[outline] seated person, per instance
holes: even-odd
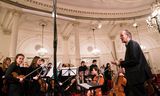
[[[94,67],[91,72],[92,75],[94,75],[93,80],[91,82],[94,84],[103,85],[104,81],[103,75],[101,74],[99,74],[99,69],[96,67]],[[102,93],[101,88],[96,88],[98,89],[95,89],[95,95],[96,96],[102,96]],[[87,96],[92,96],[94,93],[93,91],[94,91],[94,90],[89,90],[87,93]]]
[[[84,83],[85,79],[85,78],[88,74],[87,75],[88,69],[86,65],[85,66],[85,61],[83,61],[82,60],[81,65],[78,69],[78,71],[80,79],[81,82],[79,83]],[[82,81],[82,79],[83,79],[83,80]]]

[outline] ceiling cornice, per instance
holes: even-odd
[[[80,8],[73,6],[69,6],[61,4],[57,4],[57,14],[60,15],[74,18],[79,19],[91,19],[110,20],[108,19],[113,20],[126,19],[141,18],[150,14],[151,13],[150,6],[151,5],[147,5],[140,8],[136,8],[135,10],[131,9],[125,10],[121,10],[107,9],[109,10],[95,9]],[[35,0],[0,0],[0,1],[17,6],[21,8],[29,9],[32,10],[39,11],[52,14],[52,5],[47,3],[47,4],[42,3]]]

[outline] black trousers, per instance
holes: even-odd
[[[125,88],[125,92],[126,96],[147,96],[146,89],[145,91],[144,83],[139,83],[141,84],[131,85],[130,87],[128,84]]]

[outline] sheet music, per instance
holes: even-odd
[[[46,76],[51,77],[53,76],[53,65],[49,71]]]
[[[66,68],[61,68],[62,72],[62,76],[75,76],[77,73],[77,67],[64,67]]]
[[[93,86],[86,84],[88,83],[80,83],[82,84],[78,84],[81,86],[85,88],[86,89],[88,89]]]
[[[92,83],[92,82],[88,83],[84,83],[78,84],[79,86],[84,88],[88,90],[89,88],[89,90],[92,89],[101,88],[103,86],[101,85]]]

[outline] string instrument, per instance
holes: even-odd
[[[117,71],[117,75],[116,73],[115,76],[113,80],[112,79],[112,84],[113,86],[108,95],[109,96],[125,96],[124,90],[124,86],[126,86],[127,81],[125,77],[124,76],[122,67],[121,69],[120,66],[116,66]],[[111,51],[112,56],[114,60],[115,61],[114,57]]]
[[[38,82],[40,86],[40,91],[45,92],[48,90],[48,85],[42,77],[41,77],[40,76],[42,72],[42,70],[38,73],[39,74],[35,76],[40,77],[40,78],[38,78]],[[41,68],[41,67],[40,66],[40,68]],[[37,69],[38,69],[38,68],[37,67]]]
[[[40,67],[36,69],[29,73],[30,74],[24,75],[18,75],[18,73],[17,72],[13,72],[11,73],[13,77],[17,78],[18,79],[23,78],[24,79],[32,74],[36,71],[42,67]]]
[[[97,82],[97,85],[103,85],[104,81],[103,75],[100,74],[100,75],[94,77],[92,83],[96,84]],[[95,88],[96,96],[102,96],[102,93],[101,88],[97,88],[96,90]]]
[[[38,78],[38,82],[40,85],[40,89],[42,92],[46,92],[48,89],[48,85],[45,81],[44,79],[40,78],[39,80]]]
[[[32,74],[41,68],[42,67],[38,67],[38,68],[29,73],[30,74],[24,75],[18,75],[18,73],[14,72],[11,73],[13,77],[18,78],[18,79],[23,78],[24,79]],[[38,80],[39,85],[40,83],[40,88],[42,89],[39,89],[43,92],[46,92],[48,89],[48,84],[41,78],[39,79]]]
[[[104,81],[103,75],[99,74],[98,76],[95,76],[91,82],[92,83],[98,85],[103,85]],[[97,88],[97,89],[89,91],[88,90],[87,96],[102,96],[102,93],[101,88]]]
[[[18,79],[22,78],[25,79],[27,77],[24,75],[18,75],[18,73],[14,72],[10,73],[12,74],[12,76]]]
[[[76,75],[72,80],[70,77],[71,81],[70,83],[65,89],[66,92],[75,82],[80,83],[80,78],[79,80],[80,76],[78,75]],[[69,80],[69,79],[68,78],[68,80]]]
[[[125,87],[127,82],[126,77],[125,79],[123,73],[119,73],[117,77],[116,75],[113,81],[115,81],[111,83],[113,83],[113,87],[110,91],[108,95],[109,96],[125,96],[124,89],[124,85]]]
[[[65,91],[69,89],[75,82],[79,84],[80,83],[84,83],[84,77],[85,73],[82,71],[80,71],[71,81],[69,85],[65,88]],[[80,89],[78,86],[77,89]]]

